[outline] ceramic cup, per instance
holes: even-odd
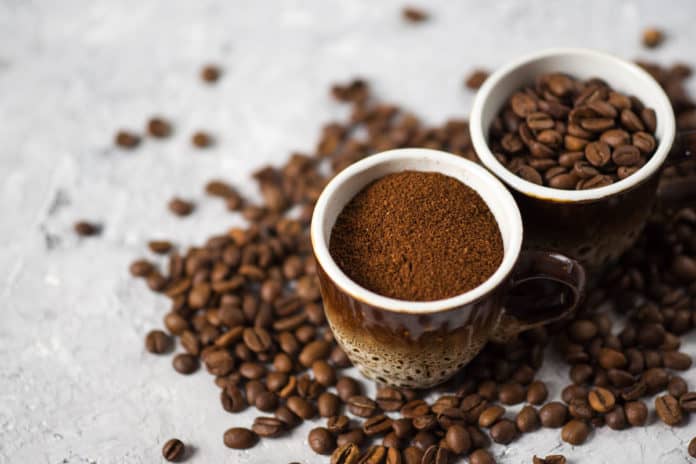
[[[609,263],[621,256],[637,239],[647,219],[656,198],[661,169],[666,163],[679,161],[688,157],[696,148],[695,132],[677,134],[675,130],[675,117],[668,97],[655,79],[638,66],[608,54],[586,49],[552,49],[527,56],[508,65],[491,75],[477,93],[470,118],[470,132],[474,148],[482,163],[511,189],[521,211],[524,223],[526,248],[557,251],[580,261],[591,275],[596,276]],[[487,144],[489,128],[508,98],[523,86],[531,84],[541,73],[560,72],[582,79],[600,77],[618,91],[637,96],[647,106],[655,109],[657,120],[656,137],[659,145],[650,160],[636,173],[609,186],[586,190],[562,190],[538,185],[525,180],[509,171],[497,160]]]
[[[480,166],[463,158],[439,151],[424,149],[398,149],[371,156],[348,167],[331,180],[316,203],[311,223],[311,241],[316,260],[325,313],[336,340],[356,367],[367,377],[395,386],[425,388],[445,381],[471,360],[489,339],[503,339],[526,329],[562,318],[573,311],[584,291],[584,270],[577,262],[558,254],[538,251],[524,253],[521,249],[523,233],[521,216],[513,197],[497,179]],[[425,302],[404,301],[379,295],[355,283],[340,269],[329,253],[330,234],[337,217],[347,203],[366,185],[388,174],[406,170],[439,172],[457,179],[478,192],[493,214],[498,224],[504,247],[504,255],[500,266],[484,283],[469,291],[451,298]]]

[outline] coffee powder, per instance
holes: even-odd
[[[470,290],[484,282],[500,265],[503,254],[502,240],[495,218],[479,195],[460,181],[439,173],[405,171],[386,176],[368,185],[349,202],[337,218],[330,239],[330,253],[342,270],[359,285],[382,295],[403,300],[428,301],[452,297]]]

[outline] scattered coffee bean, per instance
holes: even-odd
[[[159,117],[152,117],[148,122],[147,127],[147,131],[152,137],[159,138],[164,138],[168,137],[171,133],[171,124],[163,118]]]
[[[216,82],[220,78],[221,70],[215,65],[206,65],[201,69],[200,76],[203,81],[210,83]]]
[[[683,418],[683,413],[678,400],[670,395],[664,395],[656,398],[655,401],[655,409],[658,416],[665,424],[674,426],[682,422]]]
[[[614,408],[615,402],[615,398],[612,392],[605,388],[597,387],[591,391],[588,396],[588,400],[591,407],[596,411],[600,413],[605,413],[609,411]]]
[[[162,454],[165,460],[172,462],[177,462],[181,460],[184,456],[186,451],[185,446],[181,440],[174,438],[167,441],[164,445],[162,449]]]
[[[502,419],[497,422],[491,427],[490,432],[491,437],[496,443],[505,444],[509,444],[517,435],[517,429],[514,422],[510,420],[506,419]]]
[[[177,197],[175,197],[169,202],[168,206],[171,212],[179,216],[185,216],[190,215],[194,208],[194,204],[190,202]]]
[[[171,250],[173,246],[171,242],[164,240],[156,240],[148,242],[148,247],[153,253],[160,254],[166,254]]]
[[[546,386],[543,382],[539,381],[533,381],[529,386],[527,390],[527,402],[536,405],[540,405],[547,399],[548,393]]]
[[[696,458],[696,437],[693,437],[689,443],[688,448],[688,452],[690,456]]]
[[[121,130],[115,136],[114,141],[116,145],[122,148],[127,149],[134,149],[139,145],[140,141],[140,137],[134,133],[129,131]]]
[[[489,76],[489,72],[481,69],[477,69],[472,71],[470,75],[466,78],[465,83],[466,87],[470,89],[475,90],[479,89],[488,77]]]
[[[566,460],[565,456],[561,455],[548,455],[544,458],[539,458],[541,457],[533,456],[532,464],[566,464]]]
[[[74,224],[73,228],[76,234],[83,237],[98,235],[100,233],[101,229],[100,225],[92,222],[84,221],[79,221]]]
[[[562,402],[551,402],[544,405],[539,411],[539,415],[540,421],[543,427],[552,428],[557,428],[562,426],[566,422],[567,412],[567,408]]]
[[[468,458],[470,464],[495,464],[495,460],[492,456],[487,450],[483,449],[477,449],[470,454]]]
[[[664,38],[664,33],[659,29],[652,27],[650,27],[643,30],[642,42],[645,47],[650,48],[655,48],[663,42]]]
[[[564,425],[561,432],[561,436],[562,440],[573,445],[579,445],[585,442],[590,432],[590,428],[583,420],[573,419]]]
[[[461,425],[453,425],[446,430],[445,441],[448,449],[457,455],[466,453],[471,448],[471,442],[469,434],[465,427]]]
[[[487,428],[492,426],[505,414],[505,410],[502,406],[494,405],[487,408],[479,415],[478,422],[479,426]]]
[[[538,414],[536,410],[533,406],[527,405],[520,410],[515,419],[516,426],[520,431],[524,433],[528,433],[533,431],[539,428],[541,422]]]
[[[329,431],[329,430],[323,427],[316,427],[309,432],[308,438],[308,442],[310,446],[317,454],[330,455],[336,447],[335,438]]]
[[[212,145],[213,139],[211,135],[206,132],[202,131],[196,131],[191,137],[191,142],[195,147],[200,148],[206,148]]]
[[[404,7],[402,10],[402,15],[404,19],[410,22],[414,23],[425,22],[428,18],[428,14],[423,10],[419,8],[413,7]]]
[[[365,396],[357,395],[349,398],[346,403],[348,410],[353,414],[357,416],[366,418],[370,417],[376,413],[377,407],[376,403],[372,400]]]
[[[235,427],[227,430],[224,434],[224,443],[227,447],[237,449],[246,449],[255,445],[258,439],[257,435],[255,433],[248,429],[240,427]]]
[[[152,330],[146,335],[145,342],[145,347],[148,352],[155,354],[162,354],[168,352],[172,346],[172,342],[169,336],[164,332],[160,330]]]
[[[184,353],[176,355],[173,359],[172,364],[175,370],[180,373],[186,375],[194,373],[199,367],[199,362],[197,357],[190,354]]]

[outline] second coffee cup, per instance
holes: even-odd
[[[353,363],[365,376],[393,386],[420,388],[430,387],[448,379],[471,360],[489,340],[503,341],[523,330],[563,318],[573,312],[584,292],[585,272],[578,263],[562,255],[540,251],[528,252],[521,250],[523,233],[520,213],[511,195],[501,183],[483,168],[463,158],[439,151],[423,149],[399,149],[371,156],[345,169],[326,186],[315,207],[311,228],[312,247],[318,264],[318,272],[326,316],[336,339]],[[331,234],[337,219],[347,204],[367,186],[387,175],[404,171],[431,172],[443,174],[462,183],[477,193],[494,218],[502,244],[502,257],[490,270],[490,275],[461,293],[439,299],[421,298],[417,288],[405,294],[412,295],[411,299],[402,299],[372,290],[350,278],[333,257],[330,250]],[[473,250],[456,250],[452,253],[467,254]],[[388,207],[376,214],[389,214]],[[465,233],[463,228],[452,233]]]

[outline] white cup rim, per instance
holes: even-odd
[[[649,178],[660,168],[667,157],[674,141],[676,130],[676,124],[671,104],[667,95],[657,81],[639,66],[608,53],[595,50],[579,48],[553,48],[525,55],[501,68],[487,78],[475,97],[469,122],[471,138],[475,150],[482,163],[497,176],[514,189],[528,196],[543,199],[549,199],[560,202],[581,202],[597,200],[631,189]],[[612,65],[614,69],[598,70],[597,77],[604,78],[611,84],[611,72],[616,71],[632,74],[634,78],[643,82],[660,104],[655,108],[658,120],[664,127],[655,152],[645,165],[633,174],[619,181],[604,187],[584,190],[564,190],[538,185],[523,179],[510,171],[498,161],[488,146],[488,127],[483,127],[483,113],[489,97],[499,82],[519,68],[532,62],[555,56],[572,56],[580,60],[588,58],[602,58]]]
[[[327,184],[316,203],[310,228],[312,247],[318,263],[331,280],[343,291],[361,301],[384,310],[401,313],[427,314],[455,308],[471,303],[488,294],[504,282],[516,264],[521,249],[523,232],[521,214],[511,194],[499,180],[480,165],[459,156],[437,150],[416,148],[406,148],[391,150],[370,156],[345,168]],[[431,301],[409,301],[387,297],[369,290],[357,284],[344,273],[330,255],[328,244],[333,224],[326,224],[328,208],[339,187],[349,180],[361,175],[385,163],[408,161],[406,160],[425,160],[434,162],[432,172],[439,172],[452,176],[452,169],[467,173],[486,185],[486,193],[481,189],[477,190],[479,194],[493,212],[502,236],[504,225],[506,233],[503,239],[505,249],[502,262],[495,272],[483,283],[471,290],[450,298]],[[495,210],[490,200],[485,197],[494,193],[498,196]],[[501,217],[506,220],[506,224],[500,224]]]

